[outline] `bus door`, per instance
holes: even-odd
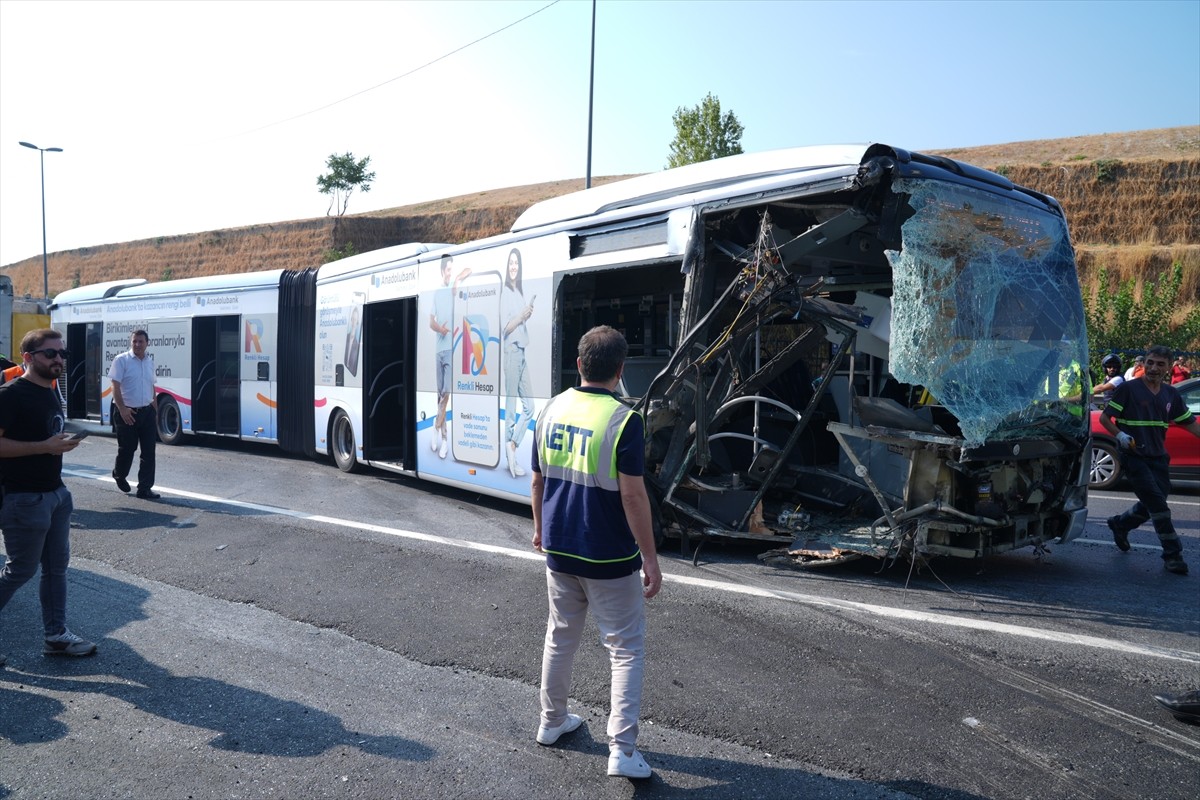
[[[74,355],[67,361],[66,401],[68,418],[100,420],[102,411],[101,380],[108,367],[104,360],[103,341],[103,322],[72,323],[67,326],[67,348]]]
[[[239,431],[240,391],[241,324],[239,315],[194,317],[192,328],[192,431],[237,435]]]
[[[416,340],[417,299],[413,297],[366,304],[364,308],[363,357],[363,396],[364,408],[363,457],[369,461],[395,462],[406,468],[416,469],[414,433],[416,429],[415,408]]]

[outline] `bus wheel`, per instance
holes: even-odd
[[[358,471],[359,464],[356,458],[356,448],[353,427],[351,421],[344,412],[337,411],[331,424],[330,449],[334,462],[341,471],[348,473]]]
[[[181,415],[177,402],[169,396],[163,396],[157,402],[157,423],[159,440],[166,445],[176,445],[181,443],[183,436]]]

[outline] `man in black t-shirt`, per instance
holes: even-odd
[[[41,568],[40,592],[45,640],[44,655],[86,656],[95,652],[97,646],[66,629],[67,568],[69,563],[69,522],[74,503],[61,478],[63,454],[76,448],[80,442],[64,432],[64,416],[56,386],[67,357],[60,333],[50,328],[28,332],[20,345],[26,374],[0,388],[0,479],[3,483],[3,501],[0,505],[0,526],[3,530],[6,561],[0,572],[0,611],[17,591]]]
[[[1108,518],[1107,522],[1118,548],[1123,551],[1129,551],[1128,533],[1149,520],[1153,523],[1162,546],[1165,569],[1174,574],[1187,575],[1188,568],[1182,557],[1182,543],[1174,527],[1167,499],[1170,490],[1169,457],[1165,447],[1166,431],[1171,423],[1179,424],[1200,439],[1200,424],[1184,403],[1178,391],[1163,379],[1170,374],[1171,351],[1162,345],[1148,348],[1144,363],[1144,374],[1139,378],[1129,380],[1116,387],[1110,400],[1100,416],[1100,423],[1117,438],[1124,470],[1139,501],[1125,513]]]

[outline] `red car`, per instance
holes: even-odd
[[[1121,468],[1116,441],[1099,422],[1100,410],[1091,412],[1092,456],[1089,489],[1108,489],[1114,487],[1121,478]],[[1172,424],[1167,431],[1166,447],[1170,457],[1170,476],[1173,481],[1200,482],[1200,440],[1179,426]],[[1194,378],[1175,384],[1174,388],[1180,392],[1188,409],[1200,417],[1200,378]]]

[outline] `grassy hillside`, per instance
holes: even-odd
[[[1105,266],[1113,280],[1157,275],[1175,261],[1184,264],[1184,304],[1181,315],[1200,302],[1200,125],[1174,128],[931,151],[1002,173],[1016,182],[1057,198],[1066,212],[1085,290],[1095,292],[1097,270]],[[532,203],[582,188],[582,180],[574,179],[482,192],[340,218],[323,217],[96,246],[54,253],[49,257],[51,295],[76,285],[133,277],[156,280],[280,268],[297,269],[321,264],[329,250],[351,244],[358,253],[408,241],[461,242],[501,233]],[[36,255],[3,268],[19,294],[41,292],[42,258]],[[595,178],[596,186],[628,176]]]

